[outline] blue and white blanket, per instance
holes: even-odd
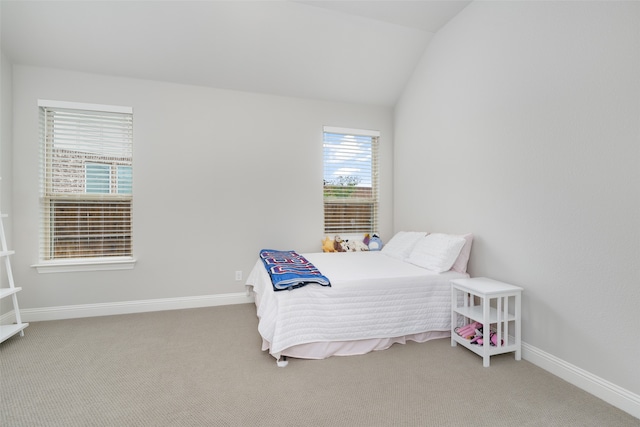
[[[260,251],[260,256],[271,279],[274,291],[289,290],[301,287],[309,284],[314,283],[324,286],[331,286],[329,279],[323,275],[319,270],[304,257],[294,251],[282,251],[270,249],[264,249]]]

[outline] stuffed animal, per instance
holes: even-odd
[[[338,235],[336,235],[334,241],[334,248],[336,252],[346,252],[347,250],[347,243]]]
[[[373,234],[369,242],[368,247],[370,251],[377,251],[381,250],[383,245],[381,240],[377,234]]]
[[[362,241],[354,240],[350,240],[348,241],[347,242],[348,250],[353,252],[360,251],[368,251],[369,249],[367,245],[365,245]]]
[[[323,252],[335,252],[334,243],[334,241],[327,236],[322,242],[322,246]]]
[[[363,243],[368,247],[370,240],[371,237],[370,236],[367,232],[364,236]]]

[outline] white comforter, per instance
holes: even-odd
[[[290,347],[301,344],[316,342],[347,341],[380,338],[396,337],[430,331],[449,331],[451,322],[450,301],[451,297],[450,280],[469,276],[451,271],[439,274],[390,257],[380,252],[349,252],[345,253],[318,253],[302,254],[331,280],[331,288],[313,284],[292,290],[274,292],[268,275],[261,260],[257,261],[247,280],[247,285],[252,285],[256,296],[257,313],[259,320],[259,333],[269,344],[270,353],[275,355]]]

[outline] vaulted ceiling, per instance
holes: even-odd
[[[12,63],[254,92],[337,101],[393,106],[432,36],[471,1],[453,0],[371,1],[361,0],[339,1],[154,1],[150,0],[134,1],[22,1],[0,0],[2,52]]]

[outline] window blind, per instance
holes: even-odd
[[[324,228],[325,234],[371,233],[377,232],[378,210],[378,146],[379,132],[364,130],[324,127],[323,141],[324,151],[324,175],[323,184],[324,206]]]
[[[40,257],[42,261],[111,257],[132,257],[132,175],[133,114],[131,108],[39,101],[41,142],[40,171],[41,195]]]

